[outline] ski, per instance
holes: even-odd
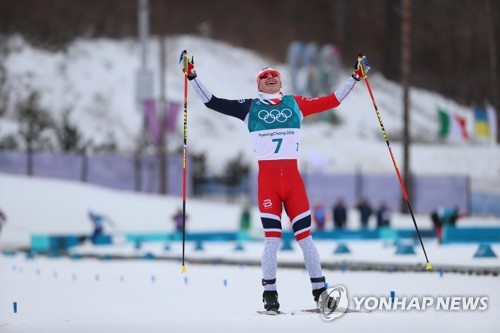
[[[263,310],[261,311],[255,311],[259,314],[266,315],[276,316],[274,315],[282,315],[287,313],[277,310],[269,310],[265,311]]]
[[[271,315],[269,316],[284,315],[288,313],[277,310],[258,310],[257,313],[263,315]],[[350,308],[346,308],[344,312],[342,308],[338,308],[334,312],[339,312],[343,311],[343,313],[369,313],[372,311],[359,310]],[[319,309],[315,308],[310,308],[312,309],[302,309],[298,311],[292,311],[292,315],[296,314],[297,312],[306,314],[307,313],[312,313],[319,314],[321,313]]]
[[[343,311],[345,313],[369,313],[369,311],[353,309],[351,308],[346,308],[344,309],[339,307],[335,309],[334,312],[341,312]],[[301,312],[310,313],[321,313],[321,311],[320,310],[316,308],[311,308],[313,309],[304,309],[300,310]]]

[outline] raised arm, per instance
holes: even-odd
[[[209,108],[213,110],[239,119],[244,120],[248,113],[253,99],[231,100],[219,98],[213,95],[205,86],[197,76],[193,59],[191,59],[188,64],[188,74],[187,72],[188,79],[191,83],[194,90],[203,103]]]
[[[362,75],[358,62],[356,62],[352,75],[342,86],[333,93],[327,96],[312,98],[297,96],[295,98],[304,116],[306,116],[338,107],[354,87],[357,81],[359,81]],[[363,61],[367,73],[371,66],[363,55]]]
[[[244,120],[248,113],[249,112],[252,100],[251,99],[235,100],[231,100],[219,98],[213,95],[203,84],[199,78],[194,78],[191,82],[194,89],[197,94],[202,101],[208,108],[226,115],[234,117],[239,119]]]

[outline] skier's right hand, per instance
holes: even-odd
[[[354,66],[354,72],[353,70],[352,76],[355,80],[360,81],[360,79],[364,77],[368,72],[370,70],[371,66],[367,59],[363,54],[359,54],[358,56],[358,60],[356,62]],[[364,68],[364,74],[362,69],[362,65]]]
[[[196,78],[197,76],[194,66],[194,57],[191,57],[191,61],[187,55],[187,51],[185,50],[184,50],[181,56],[182,56],[181,59],[180,63],[181,63],[183,73],[188,76],[188,80],[192,80]],[[187,73],[186,70],[184,62],[184,57],[187,57]]]

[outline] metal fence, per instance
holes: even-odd
[[[70,154],[48,152],[34,153],[32,175],[78,181],[104,186],[116,189],[152,193],[160,193],[160,157],[153,155],[145,155],[139,156],[119,154],[98,154],[92,155]],[[16,174],[28,174],[28,154],[21,152],[0,152],[0,172]],[[170,155],[167,160],[167,194],[182,195],[182,155]],[[187,194],[192,194],[192,187],[191,176],[188,169]]]
[[[383,202],[392,211],[400,211],[402,204],[402,193],[396,175],[362,174],[357,174],[302,174],[311,205],[321,202],[325,207],[330,208],[339,198],[343,198],[347,207],[355,207],[357,202],[361,198],[366,198],[375,210]],[[440,206],[449,207],[458,206],[460,213],[470,213],[470,190],[468,176],[439,176],[413,175],[412,180],[412,185],[408,192],[414,213],[428,214]],[[251,178],[250,190],[252,202],[256,205],[257,191],[256,173]]]
[[[43,152],[33,154],[33,175],[79,181],[123,190],[153,193],[160,193],[160,157],[153,155],[143,155],[139,157],[121,154],[102,154],[86,155]],[[304,173],[303,176],[311,205],[321,201],[325,207],[331,207],[341,196],[348,207],[355,207],[358,198],[365,197],[375,209],[382,201],[393,211],[399,211],[402,203],[401,189],[395,174],[316,174]],[[495,211],[491,211],[491,207],[496,208],[500,206],[495,204],[499,197],[488,197],[490,204],[484,206],[484,201],[471,194],[468,176],[442,176],[413,175],[409,192],[410,200],[415,213],[427,214],[440,206],[458,206],[461,213],[490,214],[495,215]],[[257,173],[253,172],[242,178],[240,183],[229,186],[223,183],[206,181],[202,184],[194,184],[188,160],[188,179],[187,194],[208,197],[227,197],[227,200],[239,194],[248,197],[253,204],[257,204]],[[182,155],[169,155],[167,162],[167,194],[182,195]],[[0,152],[0,172],[18,174],[28,174],[27,154],[22,152]]]

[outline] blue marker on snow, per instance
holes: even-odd
[[[224,287],[227,287],[228,283],[227,279],[224,279],[223,281]]]
[[[16,313],[17,313],[17,302],[13,302],[13,312]]]
[[[393,303],[395,298],[395,291],[390,291],[390,296],[392,304]]]

